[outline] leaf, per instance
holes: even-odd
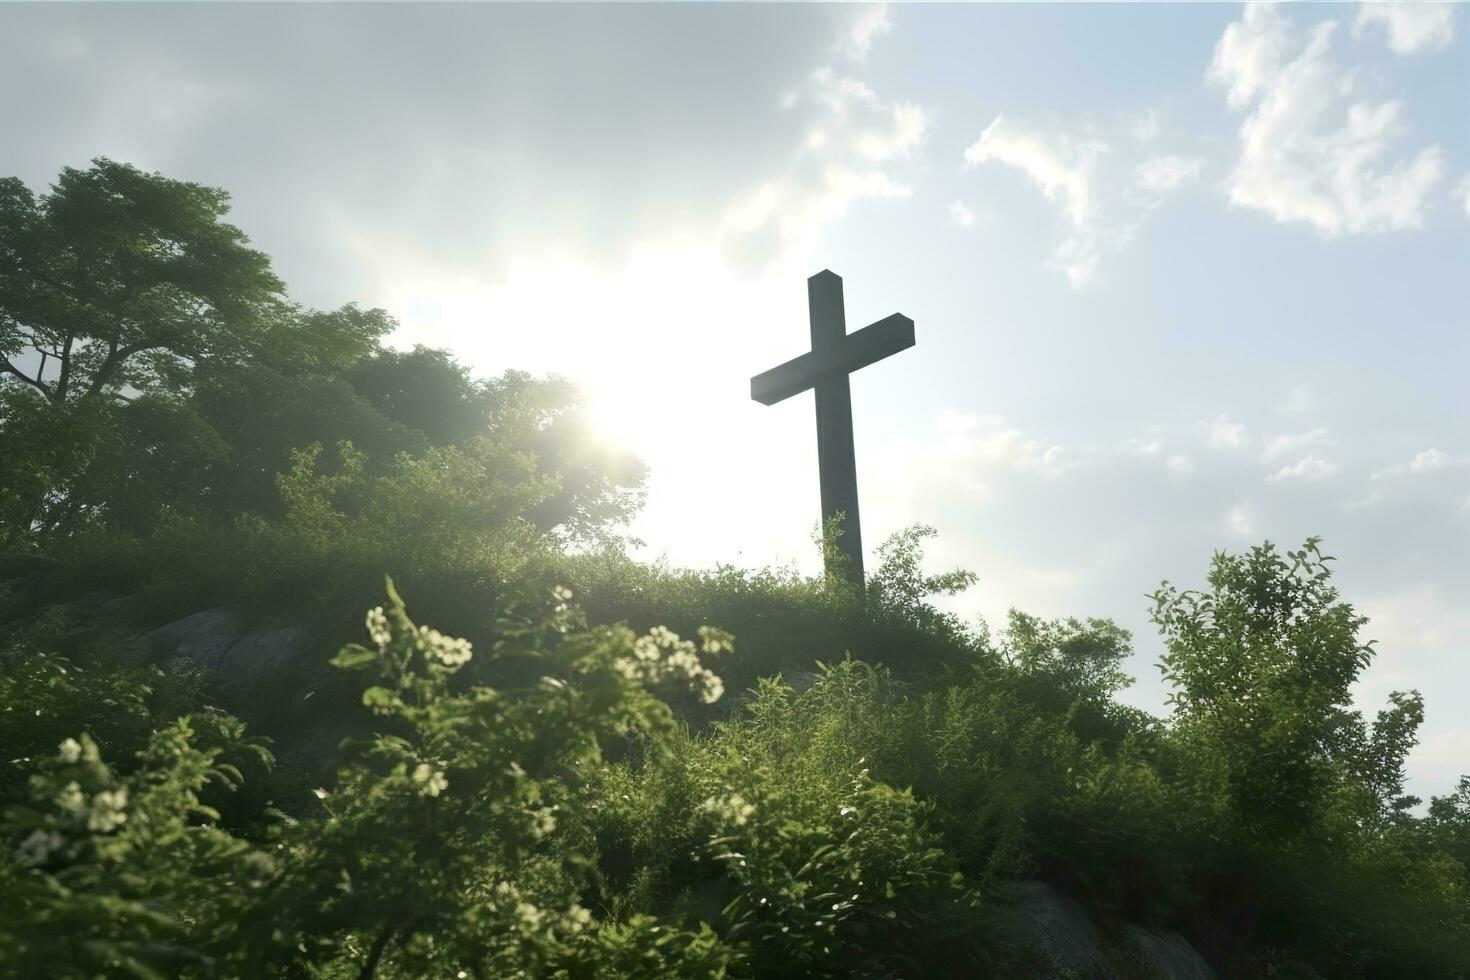
[[[362,701],[363,705],[376,713],[385,714],[394,712],[403,706],[403,702],[392,690],[379,686],[373,686],[363,692]]]
[[[346,670],[353,670],[362,669],[377,662],[379,655],[377,651],[371,650],[357,644],[350,644],[345,646],[334,656],[330,662],[333,666]]]

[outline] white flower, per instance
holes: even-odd
[[[538,929],[542,923],[543,915],[542,911],[534,905],[528,902],[521,902],[517,905],[516,913],[524,929],[528,931]]]
[[[92,799],[92,810],[87,823],[88,829],[100,833],[108,833],[128,821],[125,810],[128,800],[128,792],[126,787],[121,787],[116,790],[99,792]]]
[[[543,837],[553,832],[556,826],[556,819],[551,808],[544,808],[533,812],[532,817],[532,832],[537,837]]]
[[[568,910],[566,917],[566,928],[573,933],[579,932],[591,922],[591,914],[589,910],[575,903]]]
[[[711,656],[733,650],[733,642],[730,636],[722,630],[707,626],[701,626],[698,631],[702,642],[704,654]]]
[[[438,631],[422,625],[419,629],[423,648],[427,656],[451,668],[458,668],[472,658],[472,647],[469,641],[445,636]]]
[[[77,815],[83,812],[86,805],[86,801],[78,783],[73,781],[63,788],[54,801],[58,808],[72,815]]]
[[[63,846],[64,840],[59,833],[36,829],[25,839],[14,853],[15,859],[24,865],[33,866],[43,864],[52,854]]]
[[[61,742],[59,748],[59,756],[64,763],[73,764],[79,761],[82,754],[82,745],[76,740],[70,737]]]
[[[255,878],[266,878],[274,874],[277,866],[275,861],[269,854],[259,851],[253,851],[245,856],[243,864]]]
[[[707,799],[702,806],[703,809],[714,814],[718,819],[736,826],[744,826],[755,811],[755,806],[744,799],[742,795],[737,793],[724,800],[718,800],[713,797]]]
[[[448,785],[447,778],[443,772],[435,769],[427,763],[419,763],[414,771],[411,778],[420,794],[429,797],[437,797]]]
[[[371,639],[381,649],[385,648],[393,638],[384,609],[380,606],[374,608],[367,613],[366,624]]]
[[[634,644],[634,655],[640,660],[651,662],[657,660],[659,655],[659,649],[657,644],[651,636],[638,637]]]
[[[704,703],[711,704],[719,700],[724,692],[724,684],[720,677],[711,672],[706,672],[703,678],[703,689],[701,693],[701,698]]]

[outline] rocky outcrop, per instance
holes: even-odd
[[[156,652],[164,652],[185,658],[206,669],[219,669],[229,650],[247,634],[247,623],[239,614],[220,608],[214,608],[198,612],[139,635],[126,643],[125,650],[133,659]]]
[[[998,912],[1001,923],[1016,945],[1025,950],[1029,975],[1046,980],[1214,980],[1216,974],[1184,938],[1173,932],[1153,932],[1131,924],[1110,935],[1101,930],[1079,903],[1047,883],[1034,880],[1016,883],[1011,901]]]
[[[311,642],[307,627],[299,624],[252,625],[242,614],[222,608],[212,608],[195,613],[136,636],[124,646],[132,657],[161,654],[172,657],[182,657],[231,681],[246,681],[283,672],[298,665],[317,651]]]

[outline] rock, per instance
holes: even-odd
[[[803,693],[811,688],[823,677],[819,672],[799,671],[794,671],[783,676],[783,680],[798,694]]]
[[[136,657],[159,650],[191,661],[203,669],[217,672],[232,681],[253,682],[289,668],[310,654],[308,627],[298,624],[261,626],[252,628],[242,614],[222,608],[210,608],[166,624],[139,636],[125,646]]]
[[[1183,936],[1172,932],[1152,933],[1131,924],[1127,929],[1126,947],[1134,955],[1135,975],[1147,978],[1166,978],[1170,980],[1215,980],[1216,974]]]
[[[1043,881],[1018,882],[1012,902],[998,913],[1003,924],[1027,953],[1029,974],[1047,980],[1215,980],[1215,973],[1183,937],[1174,932],[1153,933],[1134,925],[1126,925],[1121,941],[1109,941],[1075,900]]]
[[[40,555],[20,554],[0,555],[0,581],[9,581],[13,580],[30,581],[58,570],[63,566],[59,560]]]
[[[1052,980],[1121,980],[1121,975],[1104,952],[1100,932],[1077,902],[1048,884],[1040,881],[1017,882],[1014,900],[1001,914],[1002,919],[1034,957],[1045,964],[1048,972],[1042,975]]]
[[[127,645],[127,649],[135,655],[166,646],[206,669],[218,669],[224,661],[226,654],[247,632],[247,626],[240,614],[221,608],[213,608],[198,612],[143,634]]]
[[[218,666],[224,676],[238,680],[253,681],[296,664],[310,654],[308,629],[301,625],[284,625],[256,629],[247,633],[225,651]]]

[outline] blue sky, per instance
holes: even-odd
[[[235,221],[269,255],[297,298],[323,307],[353,300],[388,308],[404,325],[394,342],[443,344],[484,374],[512,367],[564,373],[585,385],[607,437],[640,451],[653,467],[648,506],[634,530],[677,564],[813,562],[817,482],[810,394],[767,408],[748,400],[748,377],[806,349],[805,277],[825,267],[843,275],[851,329],[899,310],[916,320],[918,346],[853,377],[865,542],[919,521],[939,528],[932,563],[975,569],[981,582],[951,608],[997,622],[1011,605],[1044,615],[1110,616],[1136,633],[1134,701],[1159,711],[1163,703],[1145,594],[1163,580],[1200,585],[1212,551],[1321,535],[1381,651],[1359,694],[1370,711],[1394,688],[1422,688],[1429,714],[1410,772],[1418,793],[1443,792],[1470,766],[1470,729],[1459,709],[1470,694],[1470,401],[1464,390],[1470,335],[1464,324],[1470,250],[1470,62],[1465,9],[1423,3],[1389,5],[409,6],[0,5],[0,169],[41,189],[62,168],[101,154],[231,190]]]

